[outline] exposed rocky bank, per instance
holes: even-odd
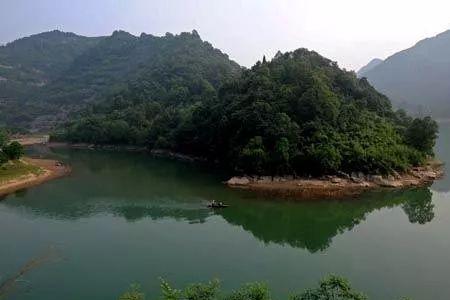
[[[309,199],[354,196],[358,195],[365,191],[380,188],[394,188],[399,189],[404,188],[424,186],[431,184],[435,180],[440,178],[444,175],[442,163],[435,161],[430,161],[425,166],[412,168],[407,172],[401,174],[397,173],[388,176],[374,175],[368,175],[361,173],[355,173],[349,174],[341,173],[337,175],[329,176],[325,176],[318,178],[294,178],[291,176],[281,177],[259,176],[253,176],[233,177],[226,182],[227,185],[233,188],[249,189],[254,191],[277,195],[291,197]]]

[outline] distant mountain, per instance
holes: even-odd
[[[433,37],[425,39],[419,42],[415,46],[395,54],[376,66],[369,70],[364,72],[359,71],[376,88],[391,98],[395,106],[401,107],[418,114],[430,114],[438,118],[446,118],[450,117],[450,30]]]
[[[144,34],[138,37],[123,31],[116,31],[109,37],[84,37],[71,33],[53,31],[21,39],[0,48],[0,123],[39,130],[52,128],[55,123],[67,120],[69,114],[79,111],[89,103],[94,103],[112,93],[126,87],[129,82],[135,81],[149,73],[166,74],[173,71],[165,80],[176,80],[175,75],[182,76],[186,70],[176,69],[177,63],[183,61],[193,69],[203,75],[202,79],[215,86],[227,77],[240,71],[240,66],[231,60],[221,52],[202,40],[196,31],[177,35],[167,34],[162,37]]]
[[[382,63],[384,61],[378,58],[374,58],[376,59],[371,60],[368,64],[361,68],[357,73],[358,77],[364,77],[364,74],[371,70],[375,67]]]

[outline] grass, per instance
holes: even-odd
[[[44,171],[42,168],[35,166],[21,160],[14,161],[10,161],[1,166],[0,167],[0,184],[31,174],[38,175],[43,173]]]

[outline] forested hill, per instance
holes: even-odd
[[[394,112],[388,98],[375,90],[366,79],[358,79],[355,73],[341,70],[336,63],[305,49],[299,49],[293,52],[278,53],[273,60],[258,62],[251,69],[245,70],[234,76],[214,76],[221,69],[219,63],[212,69],[201,60],[191,58],[191,54],[170,62],[170,57],[161,61],[160,67],[142,73],[138,80],[129,82],[124,88],[110,95],[101,103],[92,107],[80,118],[70,123],[53,137],[73,142],[85,142],[99,144],[126,144],[147,146],[151,149],[165,149],[205,157],[212,161],[218,161],[238,172],[250,174],[317,174],[359,171],[370,173],[388,173],[405,170],[412,166],[421,164],[427,156],[433,154],[433,147],[437,132],[437,124],[429,118],[412,119],[402,111]]]
[[[79,36],[75,34],[58,31],[51,31],[20,39],[0,47],[0,125],[28,127],[36,116],[48,113],[46,106],[37,104],[37,96],[49,83],[58,78],[67,70],[77,57],[98,43],[102,38],[91,38]]]
[[[360,72],[360,76],[367,77],[369,81],[375,88],[389,96],[396,106],[404,108],[415,114],[430,114],[435,117],[444,118],[450,118],[450,30],[433,37],[420,41],[415,46],[395,54],[376,66],[365,72]]]
[[[61,75],[62,72],[66,70],[68,66],[74,62],[74,59],[83,53],[88,49],[96,45],[103,38],[90,38],[81,36],[71,33],[67,33],[55,30],[56,31],[47,32],[20,39],[0,47],[0,76],[9,81],[34,86],[39,86],[44,85]]]
[[[221,52],[202,40],[196,31],[177,35],[167,34],[162,37],[143,34],[137,37],[123,31],[115,31],[111,36],[94,38],[83,37],[70,33],[55,31],[36,35],[13,42],[0,49],[0,122],[7,125],[47,130],[60,122],[67,121],[73,114],[91,103],[95,103],[123,88],[129,83],[135,80],[159,74],[160,89],[164,89],[168,81],[175,81],[189,76],[200,85],[210,85],[214,90],[224,80],[240,72],[240,67]],[[163,92],[175,94],[184,91],[174,89]]]

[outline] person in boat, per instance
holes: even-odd
[[[218,202],[214,200],[212,200],[208,206],[210,207],[217,208],[225,207],[228,205],[226,205],[222,202]]]

